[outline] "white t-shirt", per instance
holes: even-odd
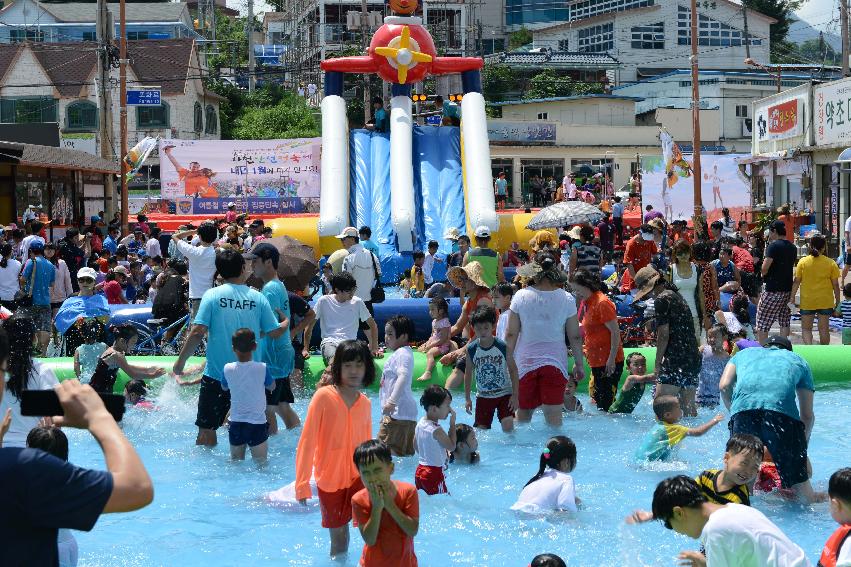
[[[440,425],[423,416],[417,424],[415,431],[414,443],[416,452],[418,456],[418,464],[426,466],[437,466],[442,467],[446,464],[448,457],[447,452],[434,437],[434,433]]]
[[[31,243],[35,240],[42,241],[40,242],[45,243],[44,239],[37,235],[30,235],[25,237],[22,241],[21,246],[21,259],[25,260],[28,259],[28,253]]]
[[[571,475],[554,469],[547,469],[541,478],[524,487],[520,494],[516,503],[511,506],[512,510],[520,511],[531,514],[543,514],[558,510],[577,511],[574,482]]]
[[[846,220],[844,230],[845,233],[851,233],[851,216],[849,216]],[[844,239],[843,240],[845,243],[846,248],[847,246],[848,240]],[[851,238],[851,236],[848,237]]]
[[[151,237],[146,243],[146,255],[153,258],[162,256],[160,241],[156,238]]]
[[[507,309],[501,312],[497,322],[496,333],[496,337],[504,342],[507,333],[508,323],[511,313],[511,309]]]
[[[22,263],[10,257],[5,268],[0,267],[0,300],[7,301],[12,301],[20,288],[19,279],[18,279],[21,269]]]
[[[704,528],[700,538],[706,550],[707,567],[807,567],[812,566],[803,550],[789,539],[786,535],[761,512],[751,507],[738,504],[729,504],[711,514]]]
[[[841,547],[838,554],[836,567],[851,567],[851,539],[847,539]]]
[[[355,296],[362,298],[369,298],[375,281],[375,272],[381,273],[380,265],[372,253],[360,244],[356,244],[349,248],[349,253],[343,261],[342,271],[351,273],[355,279],[357,284],[355,292]],[[375,259],[375,265],[372,264]]]
[[[518,291],[512,298],[510,308],[520,319],[521,326],[514,353],[520,377],[538,368],[549,365],[558,368],[564,376],[568,376],[567,361],[567,347],[564,337],[564,328],[567,320],[578,315],[575,299],[563,289],[548,291],[541,291],[531,286]]]
[[[426,253],[423,264],[422,268],[424,277],[424,281],[425,285],[431,285],[433,282],[432,272],[434,267],[435,261],[435,256],[431,254]]]
[[[211,246],[195,246],[184,241],[177,241],[178,250],[184,255],[188,263],[189,283],[189,299],[200,299],[206,291],[212,288],[213,284],[213,278],[216,272],[215,261],[215,249]]]
[[[322,340],[330,339],[335,341],[356,340],[360,322],[368,320],[371,316],[362,299],[356,296],[346,303],[340,303],[332,293],[319,298],[314,306],[315,316],[319,320]]]
[[[380,384],[379,397],[380,409],[388,402],[395,403],[397,407],[395,412],[391,415],[392,419],[413,421],[417,420],[418,410],[417,405],[412,393],[411,387],[414,359],[412,349],[407,346],[394,351],[385,362]]]
[[[26,438],[29,432],[38,425],[41,418],[37,416],[22,416],[20,412],[20,400],[6,388],[0,407],[0,418],[6,414],[7,409],[12,408],[12,419],[10,427],[3,440],[3,447],[26,447]],[[59,383],[53,371],[34,359],[30,375],[25,390],[46,390],[51,389]]]
[[[268,421],[265,414],[266,406],[265,389],[274,385],[274,379],[268,371],[265,363],[253,361],[243,362],[237,362],[226,363],[223,368],[224,377],[221,383],[223,390],[230,390],[231,403],[230,416],[230,421],[254,424],[263,424]]]

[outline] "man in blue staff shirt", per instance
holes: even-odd
[[[266,298],[259,292],[245,285],[247,275],[245,259],[238,251],[230,249],[221,249],[216,253],[215,268],[224,281],[223,285],[208,290],[204,293],[190,333],[173,368],[174,375],[182,374],[187,360],[206,337],[208,338],[205,366],[201,383],[196,421],[198,429],[197,445],[213,446],[217,444],[216,430],[223,424],[230,407],[230,394],[221,387],[224,365],[237,360],[231,344],[231,338],[238,329],[245,328],[251,329],[257,337],[278,338],[287,330],[288,321],[279,322]],[[254,351],[254,359],[260,361],[261,349]]]

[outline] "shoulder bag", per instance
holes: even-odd
[[[34,283],[37,266],[37,262],[36,259],[32,259],[33,267],[29,281],[29,290],[27,293],[22,289],[17,292],[14,299],[17,308],[28,307],[32,306],[32,296],[34,288]]]
[[[375,279],[375,285],[370,292],[370,302],[374,304],[385,302],[385,292],[381,285],[380,277],[376,263],[375,255],[370,250],[370,253]]]

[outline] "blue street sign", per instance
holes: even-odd
[[[161,105],[161,91],[145,89],[146,90],[127,90],[127,105],[132,106],[136,106]]]
[[[434,115],[427,115],[425,118],[425,123],[428,125],[435,125],[439,126],[442,121],[442,114],[436,114]]]

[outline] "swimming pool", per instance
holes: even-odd
[[[627,527],[622,519],[635,508],[649,508],[656,482],[673,474],[695,474],[704,468],[720,466],[727,432],[722,424],[702,438],[687,438],[681,445],[678,460],[651,470],[640,470],[631,462],[634,449],[653,422],[647,395],[635,414],[627,416],[587,415],[568,418],[562,431],[578,444],[578,465],[573,473],[584,508],[574,517],[520,518],[508,509],[525,483],[536,471],[539,453],[550,433],[540,416],[508,437],[497,430],[478,434],[482,462],[475,466],[451,466],[446,477],[452,495],[428,497],[421,494],[421,523],[415,545],[421,566],[469,565],[484,566],[526,565],[539,552],[558,552],[571,566],[672,566],[680,549],[697,549],[697,542],[670,532],[657,523]],[[294,453],[298,434],[284,432],[270,440],[270,464],[260,469],[250,461],[231,463],[226,431],[219,430],[219,444],[213,451],[194,447],[197,390],[160,379],[159,412],[129,411],[123,429],[139,451],[153,479],[156,493],[153,505],[135,513],[103,516],[92,533],[75,532],[80,546],[80,566],[237,565],[342,565],[328,560],[328,531],[321,528],[318,507],[300,513],[270,507],[262,498],[265,493],[289,483],[294,477]],[[851,446],[847,408],[851,406],[851,389],[816,393],[816,422],[810,447],[816,488],[824,490],[830,473],[848,464]],[[836,527],[825,504],[806,506],[787,503],[774,496],[758,495],[753,502],[798,543],[815,563],[825,541]],[[103,468],[103,459],[95,441],[85,432],[69,431],[72,463]],[[416,458],[398,459],[395,478],[412,482]],[[363,540],[354,528],[347,565],[357,565]],[[460,422],[472,423],[472,417],[463,413],[463,396],[456,395],[454,403]],[[295,408],[303,417],[307,400],[301,398]],[[704,409],[698,419],[702,422],[714,414]],[[378,408],[373,402],[374,423],[378,423]],[[588,396],[580,396],[587,409]]]

